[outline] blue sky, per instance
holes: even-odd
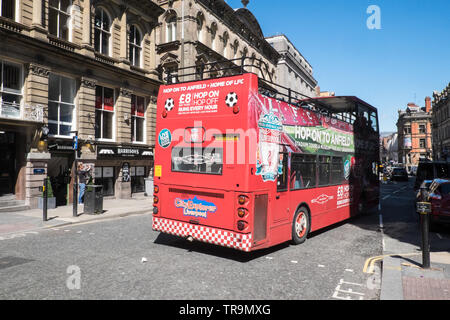
[[[248,7],[258,19],[265,36],[269,36],[284,33],[313,66],[314,75],[323,91],[335,91],[337,95],[355,95],[378,108],[381,131],[396,131],[396,122],[399,109],[405,109],[408,102],[414,102],[423,107],[426,95],[432,97],[433,90],[442,91],[450,81],[450,0],[444,0],[314,0],[281,0],[277,1],[263,0],[250,0]],[[370,30],[367,26],[367,20],[372,15],[367,13],[367,8],[371,5],[379,6],[381,14],[381,30]],[[242,7],[241,0],[228,0],[227,3],[234,8]]]

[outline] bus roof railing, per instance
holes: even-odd
[[[269,70],[267,64],[260,59],[249,57],[243,57],[234,59],[225,59],[208,63],[202,63],[177,69],[177,71],[173,73],[170,69],[165,71],[166,75],[165,80],[167,84],[175,84],[200,81],[239,75],[246,73],[251,73],[248,68],[259,71],[259,93],[272,98],[289,103],[294,106],[309,109],[340,120],[353,123],[357,117],[358,110],[360,105],[364,106],[369,110],[377,114],[377,109],[364,101],[354,96],[311,97],[287,87],[282,86],[274,82],[273,75]],[[222,71],[222,75],[218,74]],[[245,61],[250,60],[250,63]]]

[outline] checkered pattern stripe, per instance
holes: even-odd
[[[190,236],[196,240],[199,241],[222,246],[237,249],[242,251],[249,252],[252,244],[252,234],[241,234],[223,230],[202,226],[194,225],[187,223],[171,220],[153,217],[153,230],[182,237],[186,237]]]

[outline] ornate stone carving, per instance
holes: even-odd
[[[81,86],[90,89],[95,89],[96,87],[97,81],[95,80],[83,77],[81,79]]]
[[[51,70],[43,66],[31,63],[29,65],[29,70],[30,74],[48,78]]]
[[[133,93],[132,91],[126,88],[120,88],[120,95],[125,96],[123,97],[131,98],[131,97]]]

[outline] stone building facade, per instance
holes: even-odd
[[[432,160],[432,135],[431,131],[432,111],[431,98],[427,97],[425,100],[425,107],[422,108],[413,103],[409,103],[406,110],[399,110],[399,117],[397,122],[398,134],[398,158],[399,162],[405,165],[408,170],[417,165],[421,159]]]
[[[450,161],[450,83],[441,93],[434,92],[432,129],[433,135],[433,149],[434,159],[439,160]]]
[[[244,66],[247,71],[253,72],[265,79],[272,81],[276,81],[276,67],[280,55],[265,39],[262,31],[254,15],[245,7],[234,10],[224,0],[157,0],[158,4],[166,10],[160,17],[156,33],[158,60],[158,65],[162,75],[173,74],[183,77],[182,81],[232,74],[233,70],[219,70],[224,68],[241,66],[241,58],[246,57]],[[192,66],[197,66],[195,71],[183,69]],[[188,73],[193,75],[188,77]]]
[[[47,176],[51,178],[53,190],[59,206],[72,202],[74,153],[71,148],[72,138],[77,131],[81,150],[78,155],[80,161],[92,168],[95,182],[103,185],[106,195],[122,198],[130,198],[133,192],[143,191],[143,179],[152,175],[156,101],[159,85],[158,60],[156,56],[156,46],[158,19],[165,11],[153,1],[42,0],[1,0],[0,23],[0,58],[2,77],[0,97],[0,133],[1,171],[1,195],[11,194],[31,207],[36,207],[40,187]]]
[[[280,60],[278,61],[276,73],[277,79],[277,84],[295,91],[301,95],[295,95],[294,98],[301,99],[308,97],[315,97],[317,96],[316,92],[317,82],[313,75],[313,69],[311,65],[289,39],[284,35],[276,35],[278,36],[267,37],[266,39],[277,51],[281,56]]]

